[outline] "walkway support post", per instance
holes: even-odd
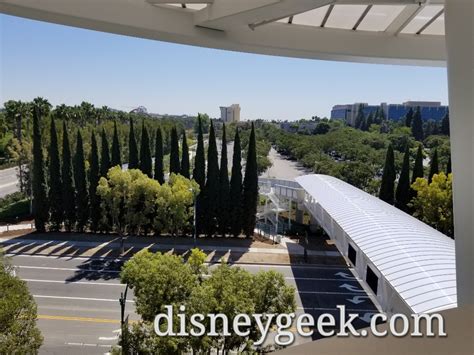
[[[445,0],[445,22],[448,84],[449,96],[451,149],[453,174],[454,224],[456,258],[457,290],[458,306],[472,305],[474,297],[473,266],[473,238],[474,234],[473,221],[474,212],[473,207],[474,192],[473,179],[473,163],[474,149],[473,145],[474,97],[473,85],[474,81],[474,36],[473,32],[474,2],[470,0]]]

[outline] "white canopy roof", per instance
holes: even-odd
[[[454,240],[437,231],[426,224],[377,198],[351,185],[331,176],[321,175],[307,175],[295,178],[306,192],[312,196],[368,258],[383,276],[402,297],[410,308],[416,313],[432,312],[457,306],[456,282],[455,247]]]
[[[257,53],[319,59],[365,62],[428,65],[441,66],[445,64],[446,54],[444,35],[444,0],[189,0],[185,1],[157,0],[1,0],[0,11],[9,14],[74,26],[109,32],[179,43]]]

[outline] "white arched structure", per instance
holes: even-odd
[[[304,205],[335,243],[339,250],[352,264],[360,278],[369,284],[383,310],[389,313],[428,313],[456,307],[456,270],[454,241],[431,227],[391,205],[351,185],[331,176],[321,175],[305,175],[295,179],[305,191]],[[372,286],[368,275],[372,271]]]
[[[317,59],[377,63],[442,66],[447,64],[451,123],[452,163],[454,174],[454,205],[458,294],[458,305],[474,304],[473,259],[474,214],[473,205],[473,159],[474,79],[473,20],[474,2],[469,0],[189,0],[184,5],[182,1],[157,0],[0,0],[0,11],[7,14],[107,32],[206,47],[264,54]]]

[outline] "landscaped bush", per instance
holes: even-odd
[[[0,223],[14,223],[19,220],[24,219],[30,216],[30,203],[28,199],[23,199],[12,203],[4,207],[0,208]]]

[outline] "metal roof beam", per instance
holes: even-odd
[[[230,0],[218,0],[211,5],[195,13],[195,24],[202,27],[224,30],[231,30],[240,27],[246,27],[250,25],[252,29],[261,25],[266,24],[301,13],[334,3],[337,0],[244,0],[240,1]]]
[[[183,1],[184,0],[146,0],[148,3],[153,4],[183,4]],[[186,0],[184,3],[185,4],[211,4],[215,1],[213,0]]]
[[[406,6],[396,18],[392,22],[385,31],[386,34],[396,35],[400,33],[405,27],[421,10],[424,6],[420,4],[410,5]]]
[[[415,33],[418,35],[419,35],[428,27],[438,18],[444,13],[444,8],[443,8],[424,25]]]

